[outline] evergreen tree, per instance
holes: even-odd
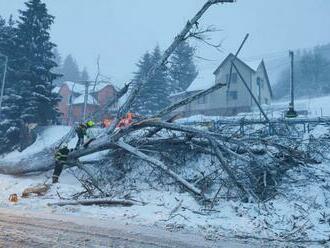
[[[76,82],[80,80],[81,80],[81,76],[78,65],[76,61],[72,56],[73,55],[68,55],[64,60],[61,72],[63,74],[63,78],[61,79],[63,82],[66,81],[71,81]]]
[[[329,84],[330,80],[330,60],[323,56],[323,51],[318,46],[312,50],[300,52],[296,52],[295,59],[294,67],[295,87],[295,96],[300,97],[308,96],[310,97],[314,96],[318,96],[330,93],[330,88]],[[282,73],[279,79],[279,81],[274,87],[275,97],[279,98],[284,96],[288,96],[290,91],[290,69],[288,66]]]
[[[54,62],[58,65],[54,68],[58,68],[62,67],[62,57],[60,53],[56,47],[53,49],[54,58]]]
[[[58,65],[54,61],[54,55],[53,50],[56,45],[50,41],[50,37],[49,30],[54,21],[54,17],[48,14],[47,6],[39,0],[30,0],[25,3],[27,9],[18,11],[20,13],[17,31],[17,45],[21,58],[20,64],[21,68],[22,76],[19,82],[23,98],[25,102],[25,108],[20,117],[27,122],[35,122],[39,124],[45,125],[51,120],[55,120],[58,114],[56,107],[58,100],[57,95],[52,93],[53,86],[52,82],[59,76],[51,71]]]
[[[169,81],[168,70],[167,68],[164,64],[156,73],[154,77],[152,79],[150,84],[152,85],[152,90],[153,100],[150,100],[149,106],[151,106],[147,109],[150,109],[151,113],[154,113],[164,108],[170,104],[169,96],[171,92]],[[156,47],[153,52],[152,57],[152,64],[154,64],[158,63],[161,59],[162,54],[158,45]]]
[[[89,79],[89,75],[86,67],[84,67],[83,71],[81,73],[80,80],[83,81],[88,81]]]
[[[0,17],[0,54],[7,56],[8,58],[7,70],[5,84],[5,88],[0,119],[0,154],[9,150],[19,142],[20,135],[20,131],[22,127],[22,121],[20,117],[23,110],[24,106],[19,85],[18,86],[19,77],[19,73],[16,72],[19,70],[19,62],[20,56],[15,42],[16,36],[16,30],[14,26],[14,22],[11,17],[7,23],[3,18]],[[5,57],[0,55],[0,78],[3,78]]]
[[[57,86],[58,85],[62,82],[62,76],[63,78],[62,71],[62,57],[60,53],[56,47],[53,50],[54,57],[54,61],[57,65],[57,66],[53,68],[52,72],[53,72],[59,75],[59,77],[54,80],[54,82]]]
[[[186,90],[195,79],[197,77],[198,73],[196,66],[193,60],[195,49],[190,46],[188,42],[182,42],[177,48],[174,52],[171,58],[171,65],[169,71],[171,82],[171,93],[180,92]]]
[[[137,64],[138,70],[138,71],[134,73],[135,75],[133,80],[134,84],[139,84],[143,82],[145,80],[146,76],[152,65],[150,52],[146,52]],[[135,99],[132,105],[132,110],[134,113],[145,114],[144,97],[146,93],[146,92],[145,88],[148,88],[148,84],[143,87],[140,91],[138,95]]]
[[[169,83],[166,66],[164,66],[159,70],[157,71],[155,76],[150,80],[147,81],[144,85],[132,106],[132,111],[139,114],[146,115],[151,115],[155,113],[169,104],[169,98],[168,100],[169,92]],[[142,83],[146,78],[147,74],[151,68],[154,64],[159,62],[162,55],[159,47],[157,46],[151,55],[147,52],[139,62],[137,65],[138,67],[138,71],[135,75],[135,83]]]

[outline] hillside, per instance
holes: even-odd
[[[330,93],[330,43],[325,45],[313,47],[315,48],[295,50],[295,81],[296,85],[295,90],[297,97],[315,97],[324,95]],[[266,60],[266,64],[269,69],[270,78],[273,84],[273,88],[274,98],[279,99],[289,95],[290,79],[290,60],[288,54],[274,59]]]

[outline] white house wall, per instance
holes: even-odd
[[[258,101],[259,103],[259,100],[261,104],[265,104],[270,105],[271,103],[271,94],[270,90],[268,86],[267,80],[267,76],[265,74],[263,67],[260,65],[257,70],[255,74],[253,75],[253,79],[252,90],[254,95]],[[260,79],[261,84],[260,89],[260,98],[259,95],[259,87],[257,83],[258,79],[259,77]],[[256,105],[253,101],[253,107],[256,107]]]
[[[227,104],[226,102],[226,93],[227,89],[226,87],[226,91],[222,92],[222,98],[224,99],[224,103],[222,106],[230,108],[235,107],[250,107],[251,105],[251,98],[247,90],[239,76],[234,68],[233,67],[232,74],[236,73],[237,77],[237,81],[236,82],[232,82],[230,85],[229,91],[236,91],[237,93],[237,100],[229,99]],[[248,68],[244,64],[237,60],[236,59],[235,64],[243,78],[245,79],[248,85],[251,85],[252,75],[252,71]],[[226,82],[227,75],[229,75],[230,74],[231,62],[232,61],[228,60],[227,61],[221,68],[215,79],[216,83],[221,82]]]
[[[233,67],[232,74],[236,73],[237,77],[236,82],[232,82],[230,86],[229,91],[237,92],[237,99],[227,98],[227,86],[219,89],[206,96],[205,99],[196,100],[189,104],[174,111],[177,113],[181,113],[186,116],[198,114],[213,115],[231,115],[240,112],[250,111],[252,107],[256,106],[250,94],[234,68]],[[261,63],[256,72],[239,60],[235,60],[235,64],[243,78],[244,78],[249,87],[252,91],[257,100],[259,100],[259,88],[257,85],[257,78],[259,77],[261,81],[261,104],[271,104],[271,92],[267,83],[267,77]],[[214,84],[217,83],[227,83],[227,77],[230,73],[232,54],[224,62],[215,76]],[[172,97],[172,102],[175,102],[187,96],[184,94],[176,97]]]

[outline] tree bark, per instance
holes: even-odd
[[[112,134],[120,120],[129,110],[135,98],[138,94],[141,89],[145,84],[147,82],[154,77],[154,76],[161,67],[161,66],[165,64],[168,59],[178,46],[182,42],[188,38],[187,35],[189,36],[189,32],[194,25],[198,24],[198,21],[211,6],[218,3],[233,2],[235,0],[208,0],[190,21],[188,21],[182,31],[175,38],[171,45],[166,49],[159,62],[154,65],[147,74],[145,79],[140,83],[135,85],[132,90],[127,100],[123,106],[119,110],[116,117],[108,129],[108,134]]]
[[[215,91],[221,88],[227,84],[218,83],[208,89],[205,90],[195,94],[192,96],[186,98],[178,102],[173,104],[166,108],[162,110],[152,117],[153,118],[160,118],[174,111],[175,110],[192,102]]]
[[[174,179],[180,183],[186,188],[197,195],[203,197],[201,190],[197,188],[184,179],[182,178],[164,164],[164,163],[141,152],[136,148],[129,145],[121,140],[119,140],[116,144],[120,147],[135,155],[143,160],[147,161],[161,169]]]
[[[53,203],[48,203],[48,206],[57,206],[76,205],[83,205],[87,206],[94,205],[115,205],[130,206],[134,205],[134,202],[129,200],[120,200],[105,198],[100,198],[98,199],[91,199],[71,201],[70,200],[66,201],[57,202]]]

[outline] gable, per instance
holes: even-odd
[[[262,59],[262,61],[259,67],[258,66],[258,71],[260,67],[263,72],[265,76],[267,84],[270,94],[270,95],[272,99],[273,95],[272,89],[270,83],[269,77],[266,69],[264,61]]]
[[[223,66],[230,62],[235,59],[235,63],[236,62],[240,63],[245,67],[252,72],[254,72],[256,71],[252,68],[246,63],[241,60],[237,57],[236,56],[236,60],[235,57],[231,52],[223,61],[213,73],[215,75],[217,75]]]

